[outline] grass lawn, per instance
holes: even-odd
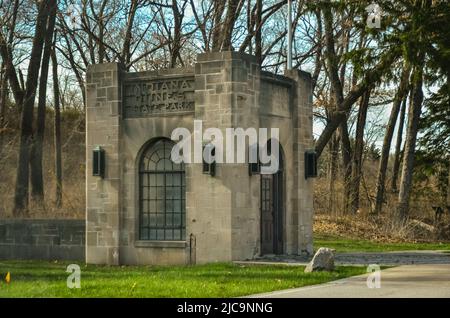
[[[371,241],[346,238],[343,237],[315,234],[314,239],[314,244],[315,248],[324,247],[334,248],[338,252],[379,252],[396,251],[419,250],[439,250],[450,251],[450,243],[382,243]]]
[[[69,263],[60,262],[56,263],[37,261],[0,261],[0,297],[233,297],[322,283],[351,276],[365,273],[366,268],[360,267],[337,267],[335,271],[330,273],[325,272],[303,273],[304,266],[283,266],[220,264],[215,264],[192,266],[174,266],[170,267],[156,266],[136,266],[112,267],[88,265],[81,265],[81,289],[69,289],[66,285],[68,274],[65,269]],[[7,285],[4,278],[7,272],[11,272],[11,282]]]

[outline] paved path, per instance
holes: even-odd
[[[376,298],[414,298],[418,297],[423,298],[450,298],[450,264],[445,265],[441,264],[435,264],[431,265],[405,265],[391,268],[381,271],[381,288],[377,289],[369,289],[366,285],[368,274],[348,278],[319,285],[287,290],[278,291],[264,294],[248,296],[254,298],[367,298],[371,297]]]

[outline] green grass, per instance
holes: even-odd
[[[314,237],[314,244],[316,248],[325,247],[336,249],[337,252],[380,252],[397,251],[420,250],[439,250],[450,251],[450,243],[382,243],[371,241],[346,238],[335,236],[322,235],[316,234]]]
[[[326,272],[304,273],[304,266],[284,266],[221,264],[215,264],[192,266],[173,266],[169,267],[155,266],[137,266],[115,267],[87,265],[81,266],[81,289],[70,289],[65,285],[69,274],[65,272],[68,263],[56,263],[36,261],[0,261],[0,297],[233,297],[322,283],[364,273],[366,269],[362,267],[337,267],[334,272]],[[5,284],[4,278],[7,272],[11,273],[11,284]]]

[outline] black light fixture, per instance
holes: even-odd
[[[98,146],[93,149],[93,176],[98,176],[102,178],[104,178],[105,166],[105,150]]]
[[[318,177],[317,176],[317,153],[313,150],[309,150],[305,151],[305,179]]]
[[[203,146],[203,174],[208,174],[212,176],[215,176],[216,169],[215,152],[215,147],[212,143],[208,143]],[[205,160],[205,155],[208,159],[209,160]],[[212,157],[214,157],[214,161],[213,162]]]
[[[254,144],[249,146],[248,161],[249,159],[249,175],[251,176],[260,174],[261,170],[261,167],[259,159],[259,146],[258,144]],[[255,151],[256,151],[256,158],[256,162],[251,162],[250,157],[251,157],[250,154]],[[255,158],[251,158],[254,159],[255,159]]]

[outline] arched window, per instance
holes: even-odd
[[[185,173],[184,164],[176,164],[171,161],[171,151],[174,144],[171,140],[165,139],[161,139],[149,145],[149,146],[143,153],[140,161],[139,172],[139,240],[161,240],[174,241],[185,240]]]

